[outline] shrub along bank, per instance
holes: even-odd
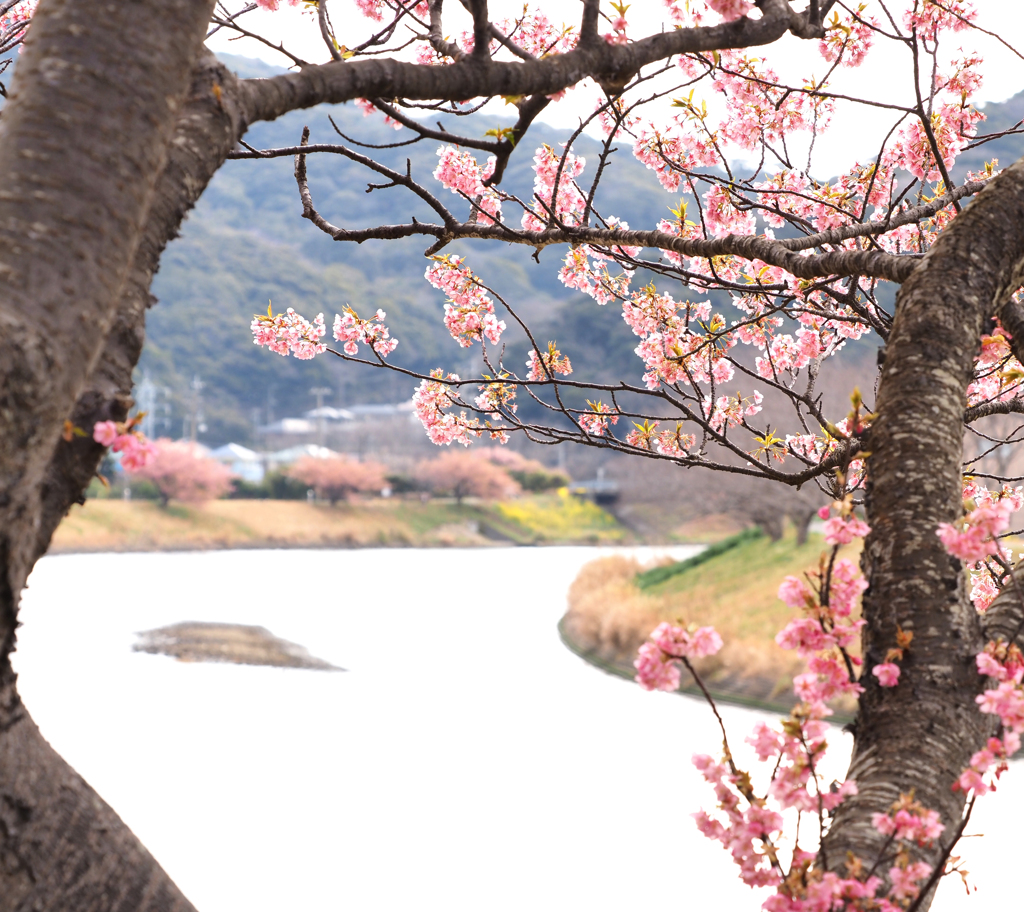
[[[816,568],[825,546],[822,536],[813,534],[805,545],[798,545],[792,530],[776,543],[751,530],[721,542],[692,559],[645,570],[634,560],[617,556],[602,558],[585,565],[569,590],[568,609],[558,628],[567,647],[609,673],[633,678],[636,650],[661,621],[715,626],[726,644],[720,653],[695,664],[713,694],[731,701],[774,708],[787,712],[793,703],[792,676],[806,669],[793,653],[781,650],[774,642],[774,636],[790,619],[794,613],[775,596],[786,575],[799,576]],[[853,708],[837,705],[837,718],[844,718]],[[698,692],[691,682],[684,681],[684,691]]]

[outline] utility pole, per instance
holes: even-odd
[[[148,372],[143,372],[143,378],[136,391],[135,396],[137,408],[137,413],[145,413],[148,418],[144,429],[148,436],[156,438],[156,416],[157,388],[150,379]]]
[[[201,411],[201,391],[206,385],[197,373],[189,385],[193,392],[192,399],[192,404],[190,420],[190,439],[194,444],[197,440],[197,434],[200,429],[200,424],[203,418]]]
[[[310,388],[310,394],[316,396],[317,404],[317,442],[320,447],[324,447],[325,430],[323,410],[323,402],[324,396],[331,395],[333,391],[329,388],[323,387]]]
[[[268,385],[266,393],[266,425],[268,426],[272,424],[274,420],[274,408],[276,404],[276,398],[274,394],[274,385]]]

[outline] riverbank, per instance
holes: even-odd
[[[639,562],[620,556],[603,557],[584,566],[570,588],[567,611],[558,626],[564,645],[592,664],[609,673],[632,679],[637,650],[661,621],[715,626],[726,644],[718,655],[694,663],[714,696],[739,704],[788,712],[793,705],[792,678],[806,669],[794,653],[780,650],[773,638],[795,613],[776,597],[779,586],[787,575],[799,576],[816,567],[825,544],[821,535],[813,535],[800,546],[792,530],[778,542],[749,534],[718,554],[689,562],[672,575],[643,572]],[[845,718],[854,708],[852,704],[835,707],[839,718]],[[684,681],[684,693],[700,693],[692,683]],[[856,557],[853,547],[844,550],[844,556]]]
[[[49,553],[228,549],[241,548],[453,547],[554,544],[630,544],[634,538],[613,516],[586,500],[555,494],[520,498],[512,501],[463,503],[393,499],[343,503],[336,506],[298,501],[250,500],[219,500],[197,505],[171,504],[165,508],[153,501],[88,500],[84,506],[74,506],[55,533]]]

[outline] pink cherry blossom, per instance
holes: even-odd
[[[834,563],[829,590],[829,606],[834,615],[838,617],[848,617],[854,608],[857,600],[868,584],[861,573],[859,567],[852,561],[846,558],[841,558]]]
[[[805,582],[793,576],[787,576],[779,587],[778,598],[790,607],[802,609],[815,602],[815,596]]]
[[[496,421],[501,419],[503,411],[513,414],[517,411],[516,397],[517,385],[500,382],[494,382],[479,387],[479,394],[475,400],[476,407],[482,410],[491,412],[492,419]]]
[[[500,196],[493,190],[485,185],[484,181],[493,174],[496,160],[492,155],[483,168],[479,167],[474,157],[467,151],[460,151],[451,145],[438,148],[439,163],[432,175],[452,192],[463,195],[475,204],[473,220],[485,225],[500,221],[501,201]]]
[[[561,156],[551,147],[545,144],[537,150],[534,159],[534,206],[523,215],[522,228],[531,231],[541,231],[552,219],[571,226],[580,223],[587,199],[574,180],[581,174],[585,166],[585,159],[567,150]]]
[[[594,436],[604,436],[607,432],[610,425],[618,424],[618,416],[609,405],[600,401],[594,402],[587,400],[587,406],[592,412],[580,414],[578,418],[580,426],[585,432]]]
[[[259,346],[266,346],[273,352],[286,356],[290,354],[301,360],[309,360],[326,350],[326,345],[320,342],[326,331],[322,312],[311,323],[290,308],[275,317],[269,308],[266,315],[256,314],[250,327],[254,337],[254,343]]]
[[[96,442],[106,447],[111,446],[118,437],[118,430],[116,422],[112,421],[97,422],[94,426],[93,438]]]
[[[637,670],[636,681],[647,690],[657,690],[674,691],[678,689],[680,684],[681,674],[678,664],[674,662],[655,644],[651,642],[647,642],[640,647],[639,653],[634,665]]]
[[[674,657],[699,658],[715,654],[721,649],[723,644],[720,635],[711,627],[701,627],[693,630],[666,623],[659,624],[650,636],[651,640],[668,655]]]
[[[398,344],[398,340],[391,338],[388,328],[382,322],[387,314],[379,308],[369,320],[361,319],[352,308],[346,307],[343,314],[336,315],[333,328],[333,335],[336,340],[344,343],[343,351],[351,357],[358,354],[358,343],[366,344],[378,355],[383,358],[395,350]]]
[[[1010,515],[1014,509],[1013,502],[1007,498],[987,503],[982,503],[956,523],[944,523],[940,525],[937,534],[948,552],[952,555],[970,563],[974,563],[1002,550],[997,537],[1008,528]]]
[[[873,42],[875,34],[874,27],[878,26],[877,20],[865,11],[866,4],[861,3],[855,14],[851,12],[841,18],[837,12],[828,24],[825,37],[819,44],[819,49],[823,57],[830,62],[841,59],[844,66],[857,67],[864,60]]]
[[[528,379],[532,381],[541,381],[553,379],[555,375],[568,375],[572,373],[571,361],[556,348],[555,342],[550,342],[546,353],[539,355],[534,349],[529,352],[526,364],[528,371]]]
[[[753,3],[748,0],[707,0],[708,6],[720,15],[726,21],[731,21],[747,15],[753,7]]]
[[[113,449],[121,452],[121,466],[128,472],[136,471],[151,463],[159,453],[158,447],[152,442],[135,433],[120,435],[115,442]]]
[[[483,337],[497,345],[506,326],[505,322],[497,319],[492,300],[479,280],[466,265],[463,257],[445,255],[433,257],[433,262],[426,270],[426,278],[436,288],[445,292],[448,300],[444,307],[444,322],[452,337],[463,347],[468,347]]]
[[[856,537],[865,537],[870,531],[870,527],[864,522],[854,517],[847,519],[840,517],[834,517],[825,521],[824,530],[826,543],[833,545],[847,545]]]
[[[901,671],[900,667],[897,664],[890,662],[875,665],[872,670],[872,674],[878,679],[879,684],[883,687],[895,687],[898,683]]]
[[[458,375],[450,374],[446,375],[439,369],[431,372],[432,380],[422,380],[413,397],[415,413],[433,443],[440,445],[450,445],[453,441],[469,447],[473,438],[482,436],[483,431],[479,426],[479,419],[467,416],[464,410],[456,413],[455,409],[461,404],[455,384],[459,381]]]

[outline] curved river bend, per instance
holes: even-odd
[[[609,548],[519,548],[470,550],[247,551],[57,556],[41,560],[26,592],[16,664],[26,704],[49,740],[123,816],[202,912],[443,911],[448,912],[608,912],[647,907],[753,912],[761,903],[736,877],[724,851],[700,837],[688,815],[710,797],[688,760],[694,752],[716,753],[719,739],[710,713],[698,701],[645,691],[589,667],[560,644],[555,626],[565,607],[565,592],[581,565]],[[187,620],[257,624],[350,671],[343,674],[260,667],[186,663],[130,651],[135,632]],[[1016,896],[1011,857],[1014,814],[997,811],[1024,798],[1019,767],[995,797],[979,803],[977,831],[1005,837],[965,845],[970,869],[983,889],[967,901],[959,884],[947,883],[936,909],[977,911]],[[735,749],[761,714],[729,707],[724,712]],[[849,746],[838,731],[830,776],[842,776]]]

